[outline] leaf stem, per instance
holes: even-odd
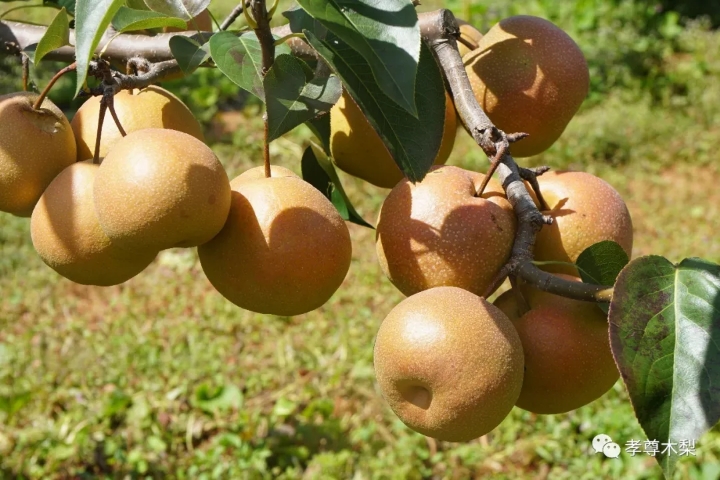
[[[46,97],[51,89],[58,80],[65,74],[76,69],[76,64],[74,61],[73,63],[64,68],[57,72],[53,78],[49,82],[43,91],[41,92],[33,106],[34,110],[39,110]]]
[[[305,39],[305,37],[304,33],[299,32],[297,33],[292,33],[282,37],[275,41],[273,45],[278,46],[284,43],[293,38],[296,38]]]

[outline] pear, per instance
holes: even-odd
[[[120,247],[132,250],[160,250],[176,247],[193,247],[211,240],[224,226],[230,207],[230,185],[226,172],[210,148],[198,139],[182,132],[165,129],[145,129],[131,133],[115,144],[103,161],[98,172],[94,188],[95,207],[101,227],[110,239]]]
[[[29,217],[43,192],[53,179],[64,169],[76,161],[76,143],[68,120],[59,108],[46,97],[38,111],[32,107],[38,96],[32,93],[19,92],[0,96],[0,210],[19,216]]]
[[[31,221],[31,236],[34,247],[44,262],[61,275],[77,283],[88,285],[107,286],[120,284],[130,279],[145,269],[155,257],[157,252],[153,250],[126,251],[115,246],[101,228],[95,210],[93,196],[93,188],[99,165],[95,165],[90,162],[79,162],[71,165],[61,172],[51,183],[41,197],[32,214]]]
[[[127,134],[146,128],[165,128],[183,132],[203,141],[202,127],[185,104],[169,91],[157,86],[150,86],[139,91],[121,90],[114,97],[114,107],[121,125]],[[101,96],[96,96],[85,101],[73,118],[71,123],[78,147],[78,160],[93,158],[96,142]],[[122,136],[110,114],[107,111],[103,124],[99,156],[103,159]]]
[[[567,298],[541,291],[524,283],[520,289],[530,308],[527,312],[520,312],[515,291],[505,292],[494,302],[513,322],[522,343],[525,356],[525,376],[521,392],[516,404],[520,408],[539,414],[551,414],[564,413],[581,407],[597,399],[609,390],[620,376],[610,349],[607,318],[596,304]],[[579,278],[560,274],[563,279],[580,282]]]
[[[523,351],[519,337],[506,315],[484,299],[458,287],[436,287],[406,298],[389,313],[380,326],[374,348],[374,365],[378,383],[384,397],[398,417],[410,428],[422,434],[446,441],[466,441],[485,435],[499,425],[512,409],[521,390],[523,379]]]
[[[414,184],[404,179],[391,191],[382,206],[377,225],[376,244],[377,256],[383,271],[395,286],[407,296],[436,286],[453,286],[462,288],[482,296],[509,257],[515,236],[516,222],[513,210],[499,182],[491,180],[481,197],[474,196],[485,175],[451,166],[433,167],[422,181]]]
[[[303,180],[294,176],[274,176],[267,178],[237,178],[233,180],[232,204],[227,222],[221,232],[209,242],[199,247],[198,252],[202,267],[211,284],[226,298],[242,308],[262,313],[286,316],[298,315],[319,308],[329,299],[342,283],[349,269],[352,250],[348,229],[336,209],[322,193]]]

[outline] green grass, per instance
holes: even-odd
[[[565,415],[539,416],[516,409],[493,433],[467,444],[439,443],[409,431],[388,408],[375,385],[372,358],[373,337],[386,313],[404,297],[382,275],[375,257],[373,231],[349,224],[354,250],[350,274],[330,302],[315,312],[291,318],[260,315],[241,310],[223,299],[203,276],[194,250],[165,250],[143,274],[121,286],[106,288],[83,287],[64,280],[43,264],[31,246],[28,220],[0,213],[0,478],[398,478],[488,478],[631,479],[660,478],[660,469],[650,456],[622,454],[616,461],[590,453],[590,440],[603,432],[622,445],[631,439],[645,440],[621,382],[596,402]],[[617,91],[583,109],[551,151],[526,163],[587,170],[611,182],[627,201],[635,227],[634,255],[661,254],[673,261],[696,255],[720,263],[720,163],[718,57],[720,34],[688,28],[686,40],[695,46],[691,54],[668,58],[664,69],[689,87],[681,94],[659,99],[638,91]],[[243,111],[207,114],[213,146],[231,177],[261,162],[261,125],[254,105]],[[720,428],[697,441],[697,457],[681,460],[677,478],[720,479]],[[366,219],[374,221],[386,192],[342,175],[349,194]],[[270,145],[274,162],[299,171],[299,159],[310,133],[300,129]],[[487,162],[465,132],[460,131],[450,163],[484,171]],[[211,93],[211,78],[196,84]],[[197,109],[210,101],[198,93]],[[692,67],[700,62],[705,65],[701,75]]]

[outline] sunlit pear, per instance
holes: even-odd
[[[461,38],[470,44],[472,46],[469,47],[459,40],[457,42],[459,52],[462,58],[463,57],[472,51],[478,48],[480,40],[482,39],[483,35],[479,30],[469,23],[460,19],[456,19],[459,27]]]
[[[450,166],[433,167],[422,181],[414,184],[405,179],[392,190],[384,202],[378,219],[376,245],[378,258],[383,271],[395,286],[407,296],[436,286],[455,286],[482,296],[509,257],[514,240],[516,224],[515,215],[499,183],[492,178],[481,198],[475,194],[485,175]]]
[[[32,93],[18,92],[0,96],[0,211],[6,212],[19,216],[30,216],[35,205],[45,189],[57,174],[76,161],[76,143],[69,122],[61,110],[46,97],[39,110],[35,110],[33,106],[38,96]]]
[[[425,435],[447,441],[466,441],[485,435],[499,425],[512,409],[518,397],[523,382],[523,352],[519,337],[506,315],[484,299],[462,289],[453,287],[437,287],[414,295],[404,300],[391,311],[380,326],[374,348],[374,365],[378,383],[384,397],[398,417],[410,428]]]
[[[331,133],[330,142],[332,156],[337,167],[346,172],[379,187],[393,188],[404,176],[377,133],[352,98],[344,91],[338,102],[333,106],[330,112]],[[446,107],[442,141],[434,162],[437,166],[446,162],[453,148],[456,134],[456,115],[454,105],[450,97],[446,92]]]
[[[541,191],[549,207],[549,211],[542,212],[554,218],[553,224],[543,226],[537,237],[535,247],[535,259],[539,261],[557,261],[574,263],[584,250],[596,243],[608,240],[616,242],[631,256],[633,241],[633,225],[627,206],[616,190],[605,181],[591,174],[580,172],[548,172],[538,178]],[[547,271],[577,275],[577,270],[571,265],[541,265],[541,268]]]
[[[328,301],[344,280],[349,268],[352,250],[348,229],[336,209],[324,195],[307,182],[295,176],[273,176],[267,179],[263,177],[244,181],[239,177],[233,180],[232,204],[226,224],[220,233],[211,241],[197,248],[202,267],[211,284],[226,298],[242,308],[261,313],[285,316],[299,315],[318,308]]]
[[[265,170],[264,166],[257,166],[259,167],[254,167],[244,172],[236,177],[230,182],[231,188],[233,188],[240,183],[260,179],[265,178]],[[271,177],[289,177],[300,178],[299,176],[289,169],[281,166],[271,165]]]
[[[184,132],[200,140],[204,140],[202,129],[198,121],[184,103],[169,91],[157,86],[150,86],[141,90],[122,90],[114,96],[114,106],[119,120],[126,133],[148,128],[164,128]],[[82,105],[73,118],[71,124],[78,144],[78,160],[93,158],[95,148],[101,96],[96,96],[89,99]],[[106,156],[115,143],[123,137],[108,111],[103,122],[101,145],[99,154],[101,158]]]
[[[31,219],[31,236],[34,247],[44,262],[61,275],[77,283],[88,285],[107,286],[123,283],[144,270],[156,256],[156,251],[141,250],[127,251],[116,247],[110,240],[100,227],[95,210],[93,198],[93,186],[99,166],[88,162],[79,162],[71,165],[61,172],[51,183],[42,195],[33,212]]]
[[[227,174],[211,149],[199,140],[185,133],[164,129],[146,129],[133,132],[115,144],[103,161],[98,172],[94,188],[95,205],[101,227],[111,240],[119,246],[128,249],[160,250],[176,247],[193,247],[209,241],[221,230],[227,218],[230,206],[230,187]]]
[[[511,153],[517,157],[525,157],[539,154],[549,148],[560,136],[579,108],[589,91],[589,73],[587,63],[581,50],[571,37],[548,20],[531,16],[514,16],[502,20],[488,31],[479,42],[478,48],[464,58],[468,75],[475,95],[481,106],[496,126],[507,133],[524,132],[531,136],[511,146]]]
[[[524,313],[519,311],[517,297],[513,291],[504,292],[494,303],[513,321],[522,343],[525,356],[525,376],[522,389],[516,405],[521,408],[535,413],[546,414],[564,413],[581,407],[597,399],[609,390],[620,376],[609,346],[608,322],[600,308],[594,303],[575,300],[547,293],[524,284],[520,289],[531,310]],[[576,277],[560,274],[563,279],[581,281]]]

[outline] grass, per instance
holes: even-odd
[[[590,441],[596,434],[606,433],[622,446],[631,439],[645,440],[621,382],[598,401],[565,415],[539,416],[517,409],[491,434],[467,444],[437,442],[410,431],[392,414],[375,386],[372,359],[373,336],[386,313],[404,297],[384,278],[375,259],[373,231],[349,224],[354,250],[350,274],[330,302],[315,312],[287,319],[244,312],[223,299],[204,278],[194,250],[165,250],[144,273],[121,286],[106,288],[83,287],[64,280],[43,264],[32,249],[28,221],[0,213],[0,478],[357,478],[474,478],[660,479],[660,470],[651,456],[622,454],[616,461],[591,454]],[[720,86],[715,77],[720,34],[691,32],[704,47],[693,54],[706,59],[708,73],[688,82],[685,105],[618,92],[581,111],[561,139],[548,153],[527,162],[587,170],[611,182],[626,200],[635,224],[634,256],[660,254],[675,262],[692,255],[720,263],[720,190],[720,166],[717,161]],[[261,125],[253,105],[240,112],[220,112],[209,119],[213,146],[231,177],[261,162]],[[677,478],[720,479],[720,429],[716,428],[697,442],[697,456],[680,460]],[[310,132],[302,128],[270,145],[274,162],[299,171],[299,159]],[[374,221],[386,192],[342,175],[350,196],[366,219]],[[450,163],[482,171],[487,164],[467,134],[460,132]],[[669,70],[682,73],[687,58],[675,58]]]

